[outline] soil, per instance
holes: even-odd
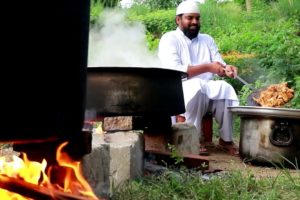
[[[225,172],[238,171],[244,172],[246,174],[252,173],[256,178],[274,177],[278,176],[282,171],[282,169],[277,169],[271,166],[257,165],[250,163],[245,163],[240,156],[233,156],[215,147],[214,143],[208,144],[206,148],[208,149],[209,155],[204,157],[209,161],[209,168],[208,172],[212,172],[216,171],[217,172],[221,171]],[[19,153],[14,151],[11,147],[6,148],[0,148],[0,157],[5,156],[7,160],[10,160],[14,154],[18,157]],[[291,175],[299,175],[299,170],[293,169],[287,169]]]
[[[215,147],[213,143],[209,145],[208,144],[207,148],[209,152],[209,156],[205,156],[209,161],[209,171],[233,171],[237,171],[237,170],[245,173],[249,173],[253,174],[256,178],[274,177],[278,176],[282,171],[283,169],[276,168],[270,165],[268,165],[264,163],[252,163],[248,162],[248,163],[244,162],[242,158],[239,156],[233,156]],[[289,168],[289,169],[285,168],[286,171],[287,169],[292,176],[298,174],[299,176],[299,170]]]

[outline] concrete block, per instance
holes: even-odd
[[[179,152],[183,154],[190,154],[199,155],[200,149],[200,133],[197,131],[195,126],[191,124],[187,123],[177,123],[172,125],[172,133],[170,137],[170,143],[175,146],[178,151]]]
[[[143,156],[144,158],[144,140],[141,131],[129,131],[125,132],[117,132],[109,134],[93,134],[92,145],[92,149],[91,153],[84,156],[82,163],[82,168],[84,176],[91,186],[95,194],[100,198],[109,198],[112,194],[114,189],[119,186],[127,180],[139,177],[143,175],[144,167]]]

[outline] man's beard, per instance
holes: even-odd
[[[199,24],[198,26],[197,24],[195,29],[191,29],[190,27],[185,28],[182,30],[185,36],[186,36],[190,39],[192,40],[192,39],[197,37],[197,36],[199,32],[200,28]]]

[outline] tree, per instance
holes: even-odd
[[[246,0],[246,8],[247,12],[251,12],[252,8],[252,0]]]

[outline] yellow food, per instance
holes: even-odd
[[[257,98],[253,97],[253,100],[262,106],[267,107],[279,107],[285,104],[293,98],[294,94],[294,90],[288,87],[287,82],[285,82],[283,83],[270,85],[267,89],[260,92],[260,96]]]

